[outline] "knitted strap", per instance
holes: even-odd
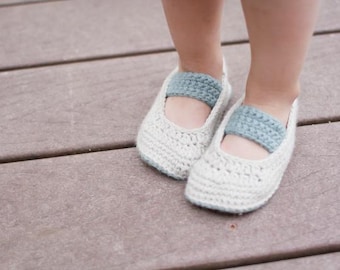
[[[225,129],[225,134],[232,134],[244,137],[257,143],[267,150],[270,153],[274,152],[279,146],[283,140],[285,136],[286,130],[284,126],[277,120],[271,116],[255,108],[250,106],[242,105],[237,109],[233,112]]]
[[[212,108],[215,104],[218,99],[220,94],[222,90],[222,86],[220,82],[212,77],[208,75],[200,73],[184,72],[178,72],[172,77],[167,89],[166,96],[184,96],[194,98],[204,102]]]

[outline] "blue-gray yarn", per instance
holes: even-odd
[[[279,146],[282,142],[286,134],[286,130],[282,123],[277,120],[268,114],[261,111],[256,108],[250,106],[242,105],[234,111],[228,122],[228,123],[225,129],[225,134],[232,134],[244,137],[257,143],[267,150],[269,153],[273,153]]]
[[[166,95],[167,97],[174,96],[184,96],[194,98],[204,102],[212,108],[216,103],[222,90],[222,86],[220,82],[216,79],[206,74],[189,72],[178,72],[172,77],[167,89]]]

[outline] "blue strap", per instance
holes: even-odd
[[[194,98],[203,102],[204,102],[212,108],[216,103],[222,90],[222,86],[220,82],[216,79],[206,74],[189,72],[178,72],[172,77],[167,89],[166,95],[167,97],[174,96],[184,96]]]
[[[277,120],[273,117],[268,114],[261,111],[251,106],[242,105],[233,112],[225,129],[225,134],[232,134],[240,136],[256,142],[264,148],[270,153],[274,152],[279,146],[283,140],[286,134],[286,130],[282,123]]]

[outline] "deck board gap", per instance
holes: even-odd
[[[340,122],[340,116],[335,116],[333,117],[322,118],[316,119],[311,119],[299,121],[297,126],[299,127],[313,125],[323,124],[327,124],[331,123]]]
[[[268,256],[249,258],[242,262],[230,262],[232,261],[224,262],[217,262],[207,265],[198,265],[181,268],[183,270],[202,270],[225,269],[231,269],[235,267],[250,266],[259,264],[276,262],[285,260],[296,259],[314,256],[327,254],[336,253],[340,251],[340,245],[334,245],[330,246],[327,246],[308,249],[295,252],[290,252],[283,254],[282,253],[278,254],[272,254]],[[160,270],[174,270],[179,268],[164,268]]]
[[[152,50],[148,50],[136,52],[122,53],[123,54],[105,55],[91,57],[77,58],[76,58],[68,60],[58,61],[45,62],[33,64],[24,65],[16,66],[12,66],[1,68],[0,67],[0,72],[5,72],[21,70],[34,69],[47,67],[65,65],[82,63],[87,62],[93,62],[105,60],[111,60],[119,58],[124,58],[140,56],[155,54],[159,54],[164,53],[173,52],[176,50],[173,48],[167,48]]]
[[[317,31],[312,35],[315,36],[320,36],[325,35],[338,34],[340,33],[340,29],[331,29],[327,30],[323,30]]]
[[[34,0],[30,1],[19,2],[11,3],[7,3],[1,4],[0,2],[0,8],[4,8],[20,6],[30,5],[39,4],[46,4],[52,2],[56,2],[67,1],[69,0]]]
[[[83,57],[66,60],[56,61],[51,61],[38,63],[34,64],[20,65],[11,66],[0,68],[0,72],[7,72],[19,70],[35,69],[40,68],[55,66],[75,64],[87,62],[91,62],[107,60],[111,60],[121,58],[127,58],[132,57],[149,55],[167,53],[176,51],[174,47],[164,47],[166,48],[157,49],[143,50],[139,51],[116,54],[99,55],[91,57]],[[230,46],[245,44],[249,43],[249,39],[240,39],[238,40],[222,42],[221,44],[223,47]],[[334,30],[320,31],[314,32],[314,36],[330,35],[335,34],[340,34],[340,29],[332,29]],[[64,0],[52,0],[55,1],[66,1]]]
[[[111,151],[137,147],[134,141],[121,142],[123,143],[117,144],[111,145],[111,144],[91,146],[86,146],[70,150],[65,150],[40,152],[22,155],[18,155],[0,158],[0,164],[19,162],[25,161],[42,159],[59,157],[66,156],[70,156],[100,152]],[[299,127],[315,125],[320,125],[333,123],[340,122],[340,117],[331,118],[323,119],[309,120],[299,122],[297,125]]]
[[[118,144],[117,143],[113,144],[108,144],[92,146],[86,146],[69,150],[65,149],[54,151],[44,151],[40,152],[21,155],[17,155],[0,158],[0,164],[19,162],[34,160],[44,159],[51,158],[66,156],[70,156],[84,154],[88,154],[97,152],[101,152],[117,150],[137,147],[134,141],[126,141]],[[333,123],[340,122],[340,117],[333,117],[335,118],[329,117],[331,118],[323,119],[309,120],[298,122],[297,126],[299,127],[315,125],[320,125]]]
[[[46,151],[38,153],[34,153],[22,155],[18,155],[0,158],[0,164],[12,163],[19,162],[35,160],[53,158],[67,156],[71,156],[83,154],[88,154],[92,153],[108,151],[126,149],[135,147],[135,142],[123,142],[123,143],[111,145],[99,145],[91,147],[91,146],[74,149],[69,150],[65,149],[57,151]]]

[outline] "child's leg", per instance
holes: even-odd
[[[180,70],[203,73],[208,74],[220,80],[222,75],[222,54],[220,46],[220,26],[223,4],[223,0],[163,0],[163,6],[173,41],[179,56],[179,64]],[[210,107],[206,104],[195,99],[184,97],[169,97],[166,102],[165,112],[168,119],[173,122],[185,128],[195,128],[203,125],[210,112]]]
[[[251,65],[246,88],[245,104],[254,106],[270,114],[278,119],[285,125],[287,121],[292,103],[299,94],[299,77],[303,64],[308,46],[316,19],[319,2],[318,0],[243,0],[242,3],[250,40],[251,50]],[[222,148],[227,152],[237,156],[252,159],[259,159],[268,155],[267,151],[260,146],[246,139],[232,135],[227,135],[222,143]]]

